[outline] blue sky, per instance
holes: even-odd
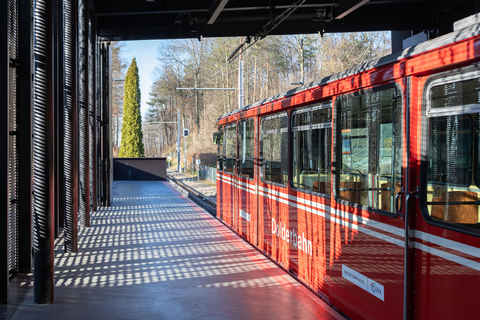
[[[141,105],[142,115],[144,115],[148,109],[147,101],[150,101],[149,96],[150,89],[155,77],[154,74],[155,67],[159,65],[159,62],[156,58],[157,54],[157,50],[161,42],[160,40],[145,40],[141,41],[125,41],[126,44],[123,57],[128,66],[134,57],[136,58],[139,71],[141,96]]]

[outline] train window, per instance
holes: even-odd
[[[480,130],[478,113],[480,109],[480,79],[477,74],[474,79],[468,79],[464,74],[462,79],[441,79],[433,81],[428,88],[428,121],[427,172],[426,205],[428,213],[431,219],[453,225],[462,226],[466,228],[480,228],[479,209],[480,200],[479,175],[480,162],[479,157]]]
[[[428,177],[429,182],[439,185],[449,185],[461,187],[467,187],[471,184],[472,170],[472,125],[470,117],[466,115],[451,115],[453,116],[431,118],[429,126],[430,135]],[[450,154],[454,149],[455,155]]]
[[[225,136],[224,151],[225,156],[224,165],[224,171],[228,173],[234,173],[235,166],[236,162],[236,152],[237,154],[236,145],[237,145],[236,140],[236,125],[225,126],[225,133],[224,138]]]
[[[238,145],[239,155],[239,163],[238,174],[243,177],[253,179],[254,173],[254,123],[253,119],[250,119],[239,122],[239,129],[238,127],[239,135]]]
[[[288,126],[287,113],[285,112],[262,118],[261,126],[260,158],[261,162],[260,177],[262,181],[277,183],[286,185],[288,180]]]
[[[451,82],[443,83],[440,85],[435,85],[430,88],[429,115],[447,113],[444,115],[455,113],[464,113],[470,111],[468,110],[474,111],[477,109],[480,102],[480,78],[477,77],[473,79],[456,81],[453,76]]]
[[[402,101],[396,87],[382,90],[358,93],[341,97],[339,105],[338,138],[337,157],[340,169],[336,174],[336,196],[341,200],[359,204],[383,211],[394,212],[394,202],[395,194],[401,190],[402,136]]]
[[[223,160],[224,156],[223,139],[223,127],[220,127],[218,130],[217,156],[217,170],[219,171],[223,171]]]
[[[292,160],[292,182],[294,187],[329,194],[331,193],[331,128],[332,114],[331,101],[325,103],[298,109],[293,113],[292,118],[293,149]]]

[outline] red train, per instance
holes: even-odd
[[[218,145],[217,182],[217,216],[244,238],[258,248],[352,319],[479,319],[480,263],[480,25],[474,25],[461,30],[412,47],[404,51],[309,84],[224,115],[217,122],[218,130],[214,138]]]

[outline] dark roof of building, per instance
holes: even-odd
[[[322,0],[143,0],[89,0],[91,9],[96,16],[99,34],[103,39],[120,40],[161,39],[206,37],[261,36],[266,33],[271,34],[293,34],[327,32],[342,32],[388,30],[439,30],[441,35],[449,32],[454,21],[480,11],[480,1],[464,0],[349,0],[334,1]]]

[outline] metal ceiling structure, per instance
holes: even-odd
[[[293,34],[327,32],[344,32],[390,30],[438,30],[439,35],[450,32],[455,21],[480,11],[480,1],[464,0],[453,1],[447,0],[307,0],[300,1],[288,0],[117,0],[90,0],[90,4],[98,23],[99,36],[104,39],[117,40],[130,40],[246,36],[258,36],[280,16],[294,5],[299,4],[288,17],[272,30],[269,34]]]

